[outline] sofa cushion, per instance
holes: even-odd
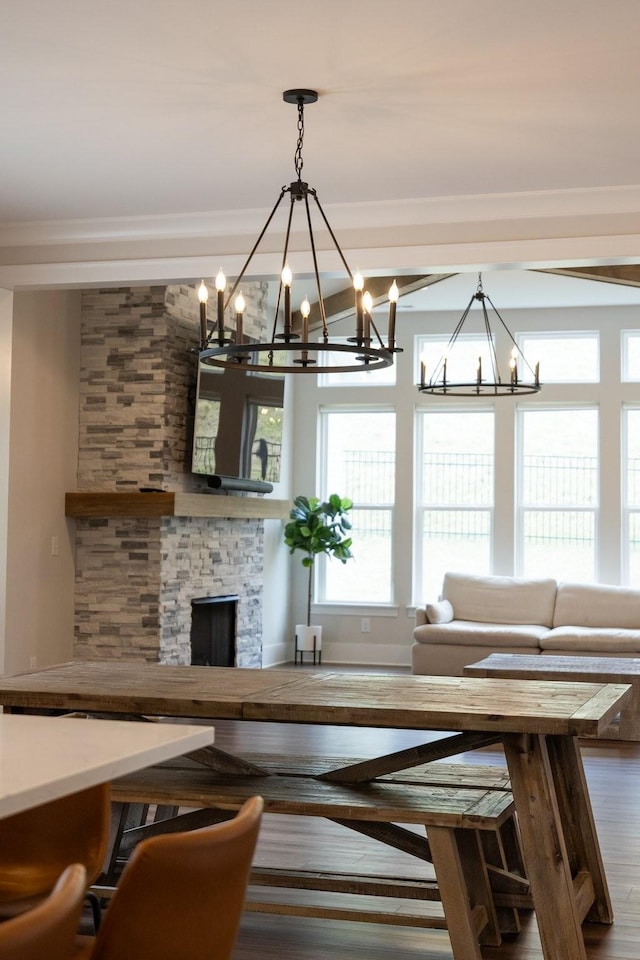
[[[575,625],[589,627],[618,628],[636,630],[640,630],[640,591],[622,587],[602,585],[561,582],[558,587],[553,626],[558,627]]]
[[[426,604],[426,611],[427,619],[430,624],[438,624],[451,622],[454,618],[454,612],[452,604],[447,600],[443,600],[436,603]]]
[[[557,587],[556,581],[552,579],[527,580],[508,577],[477,576],[446,572],[443,587],[443,598],[449,600],[453,607],[456,621],[460,620],[499,624],[523,625],[538,624],[548,627],[552,626]]]
[[[640,630],[631,630],[615,628],[591,627],[580,627],[568,625],[551,629],[540,641],[540,646],[543,652],[562,651],[580,652],[607,655],[617,653],[630,655],[640,653]]]
[[[506,647],[531,648],[538,650],[542,636],[549,632],[547,627],[529,624],[507,625],[499,623],[483,623],[475,621],[455,620],[449,623],[429,624],[416,627],[413,634],[415,642],[428,644],[459,645],[480,645],[500,649]]]

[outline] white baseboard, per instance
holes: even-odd
[[[278,666],[292,662],[294,648],[293,641],[289,641],[263,647],[262,654],[262,668]]]
[[[327,665],[331,663],[349,665],[376,666],[398,666],[407,667],[411,666],[410,647],[388,644],[338,643],[324,643],[322,652],[323,660]],[[263,648],[262,657],[262,664],[263,668],[279,666],[293,662],[293,641],[267,646]]]
[[[343,643],[333,643],[325,641],[323,645],[323,662],[341,664],[389,666],[411,666],[410,646],[387,644]]]

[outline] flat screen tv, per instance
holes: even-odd
[[[265,375],[235,368],[218,368],[199,361],[195,401],[192,458],[192,473],[207,477],[209,486],[215,489],[270,493],[280,478],[283,421],[284,377]]]

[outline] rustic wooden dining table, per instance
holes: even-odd
[[[338,790],[346,784],[364,785],[389,773],[500,741],[503,745],[520,829],[523,855],[545,960],[586,960],[582,921],[612,923],[613,913],[577,737],[596,736],[605,729],[632,691],[629,685],[604,683],[328,673],[309,670],[184,667],[126,662],[72,662],[14,677],[0,679],[0,703],[9,708],[80,710],[139,717],[222,719],[450,732],[449,736],[405,750],[332,769],[327,780]],[[317,815],[327,815],[327,795],[325,791]],[[294,797],[290,812],[302,812]],[[308,804],[303,811],[315,815]],[[233,770],[234,759],[225,757]],[[324,792],[327,774],[322,775]]]

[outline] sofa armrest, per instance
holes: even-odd
[[[424,625],[428,623],[426,612],[426,608],[423,606],[421,607],[417,607],[415,613],[415,625],[416,627]]]

